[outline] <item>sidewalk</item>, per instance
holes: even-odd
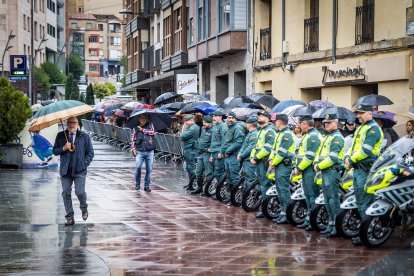
[[[407,247],[413,239],[413,232],[409,233],[406,241],[399,241],[397,232],[383,247],[374,250],[352,246],[350,241],[338,238],[328,239],[314,233],[302,231],[288,225],[278,226],[266,220],[256,220],[253,213],[246,213],[241,209],[225,205],[208,198],[187,195],[182,187],[187,181],[182,165],[154,163],[154,182],[151,193],[134,190],[134,158],[105,144],[94,142],[95,158],[90,167],[87,182],[89,217],[86,222],[82,221],[78,202],[73,192],[76,225],[72,227],[64,227],[64,208],[62,203],[60,182],[57,170],[0,170],[0,274],[6,273],[22,275],[52,275],[75,274],[98,275],[176,275],[228,275],[233,274],[244,275],[271,274],[296,275],[353,275],[361,270],[360,275],[368,275],[374,271],[379,275],[391,263],[396,262],[402,275],[407,275],[411,266],[409,257],[406,264],[401,256],[413,256],[412,249]],[[370,268],[377,260],[378,264]]]

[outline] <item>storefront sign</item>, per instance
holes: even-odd
[[[195,93],[199,92],[197,90],[197,74],[177,74],[176,77],[177,94]]]
[[[366,77],[364,68],[361,68],[359,65],[353,68],[349,67],[348,67],[341,69],[324,66],[322,68],[323,73],[324,71],[322,82],[324,85],[333,84],[343,83],[356,82],[366,82]]]

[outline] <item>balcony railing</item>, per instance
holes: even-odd
[[[319,17],[315,17],[313,18],[309,18],[304,20],[304,51],[305,53],[310,52],[315,52],[319,51]]]
[[[263,60],[271,58],[271,28],[266,28],[268,29],[261,29],[260,32],[260,60]]]
[[[367,5],[356,7],[356,11],[355,34],[355,44],[358,45],[366,43],[374,42],[374,16],[375,6],[371,4],[372,5]]]

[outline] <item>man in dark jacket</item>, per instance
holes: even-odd
[[[154,151],[156,147],[155,140],[155,132],[152,124],[148,122],[147,115],[142,113],[139,117],[138,125],[134,128],[132,136],[133,145],[132,146],[134,156],[136,156],[135,189],[140,191],[141,173],[141,169],[144,162],[145,161],[146,172],[144,182],[144,191],[151,192],[151,190],[149,187],[151,179],[151,175],[153,167]]]
[[[66,212],[66,226],[73,225],[75,222],[71,196],[72,186],[73,182],[75,186],[75,193],[79,200],[83,221],[88,218],[87,202],[86,204],[87,196],[85,190],[85,183],[87,171],[87,168],[90,164],[94,156],[94,152],[90,137],[85,133],[79,130],[78,129],[78,119],[75,117],[71,117],[67,119],[67,130],[58,133],[54,144],[53,151],[54,155],[60,155],[60,171],[62,187],[62,195]]]

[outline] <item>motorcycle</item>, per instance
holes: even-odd
[[[366,210],[366,216],[363,221],[360,228],[359,235],[362,243],[369,247],[378,247],[386,242],[391,236],[396,226],[401,224],[402,228],[401,240],[405,238],[406,230],[414,224],[414,215],[410,207],[413,203],[414,195],[414,159],[412,155],[414,152],[414,137],[410,136],[406,136],[401,138],[384,151],[376,161],[371,168],[364,188],[367,193],[376,195],[376,199]]]
[[[242,198],[242,208],[247,212],[252,212],[257,210],[261,204],[263,199],[263,198],[258,180],[256,180],[253,184],[244,191]]]
[[[286,217],[289,223],[294,226],[301,224],[305,221],[306,216],[307,212],[307,207],[305,198],[305,194],[302,185],[302,175],[295,175],[293,171],[291,177],[291,182],[293,185],[291,188],[291,199],[287,207],[286,212]]]
[[[242,199],[243,191],[246,189],[245,184],[245,177],[243,176],[241,176],[239,181],[237,185],[232,188],[230,195],[230,201],[234,207],[240,207],[242,203]]]

